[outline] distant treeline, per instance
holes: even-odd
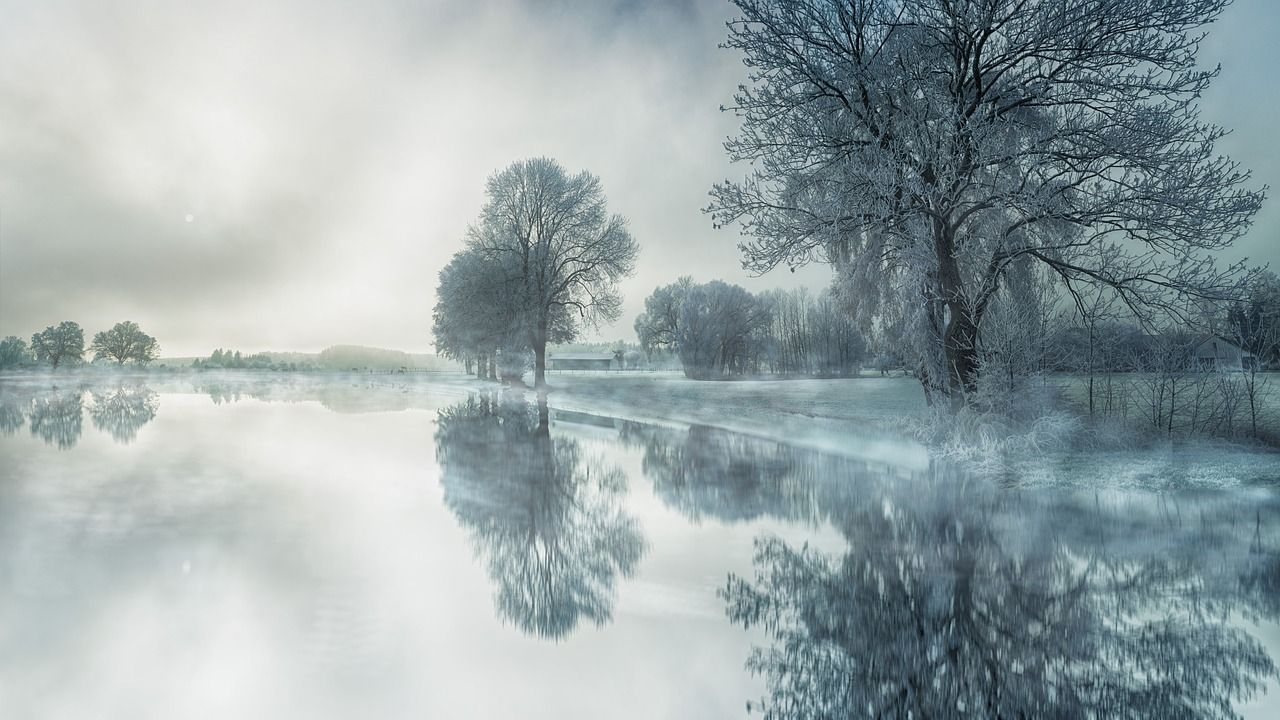
[[[196,359],[191,364],[194,368],[207,370],[216,369],[239,369],[285,371],[307,371],[334,370],[359,371],[376,370],[381,371],[412,370],[447,370],[456,369],[455,364],[427,354],[412,354],[396,350],[349,345],[339,345],[329,347],[317,354],[264,352],[253,354],[245,354],[240,351],[217,349],[207,358]]]
[[[834,377],[857,375],[866,354],[866,343],[847,313],[842,313],[830,292],[814,294],[804,289],[753,294],[739,286],[717,281],[697,285],[688,277],[659,288],[646,300],[644,311],[634,324],[642,348],[674,352],[688,378],[701,379],[767,374]]]
[[[206,370],[229,369],[240,369],[282,371],[304,371],[321,369],[317,363],[279,360],[271,353],[243,354],[239,351],[225,350],[218,348],[207,358],[193,360],[191,364],[193,368]]]

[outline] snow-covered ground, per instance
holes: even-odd
[[[927,410],[918,381],[909,377],[867,377],[843,379],[710,382],[689,380],[678,374],[553,375],[551,403],[556,406],[648,420],[663,420],[712,425],[875,459],[889,453],[900,460],[913,456],[918,463],[927,451],[919,443],[902,437],[901,421]],[[1248,444],[1211,439],[1175,440],[1138,438],[1121,450],[1100,451],[1091,447],[1043,448],[1025,455],[991,458],[1009,483],[1024,486],[1142,487],[1150,489],[1244,485],[1280,485],[1280,452]]]

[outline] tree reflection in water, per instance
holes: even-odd
[[[83,407],[82,390],[58,391],[55,387],[54,391],[34,398],[30,406],[28,421],[32,435],[41,438],[45,442],[61,449],[68,449],[74,446],[82,432]]]
[[[159,395],[146,386],[121,386],[112,391],[93,391],[94,401],[90,408],[90,415],[94,425],[99,430],[108,432],[116,442],[127,444],[135,439],[140,428],[156,417]]]
[[[920,474],[702,426],[683,431],[622,422],[622,440],[643,450],[643,469],[664,502],[689,517],[741,521],[765,517],[833,525],[848,543],[835,555],[768,536],[757,538],[754,579],[731,576],[722,593],[732,622],[765,630],[771,643],[754,651],[747,666],[766,680],[770,692],[761,705],[767,718],[902,717],[1236,717],[1232,704],[1255,694],[1277,668],[1265,650],[1238,621],[1280,619],[1280,553],[1276,537],[1280,500],[1252,504],[1236,493],[1164,495],[1134,492],[1095,496],[1044,489],[1025,491],[996,487],[939,464]]]
[[[0,386],[0,435],[9,436],[15,435],[25,422],[27,408],[30,404],[30,398],[20,397],[9,391],[4,387]]]
[[[446,505],[470,531],[477,554],[485,558],[489,575],[496,584],[495,603],[498,614],[525,632],[547,638],[561,638],[572,632],[583,618],[599,626],[611,619],[617,576],[630,577],[646,548],[637,520],[621,510],[627,484],[623,472],[586,453],[578,441],[550,433],[545,396],[533,405],[516,393],[476,395],[440,412],[435,436]]]
[[[1119,509],[1072,501],[1059,495],[1048,502],[986,487],[941,469],[926,479],[869,489],[864,500],[829,513],[850,544],[836,557],[774,538],[758,539],[754,581],[732,576],[723,592],[732,621],[766,629],[774,644],[756,650],[747,665],[769,681],[766,718],[800,718],[863,715],[873,717],[1234,717],[1233,703],[1252,696],[1277,669],[1261,644],[1230,620],[1235,616],[1275,618],[1276,556],[1250,544],[1242,507],[1200,507],[1198,522],[1173,523],[1158,500],[1148,509],[1130,502]]]
[[[699,424],[684,430],[619,420],[621,441],[643,450],[642,468],[662,501],[694,521],[709,517],[728,522],[745,521],[763,517],[818,523],[826,517],[828,508],[849,502],[845,495],[858,493],[859,481],[869,475],[884,476],[886,468],[874,468],[861,460],[809,450],[796,446]]]

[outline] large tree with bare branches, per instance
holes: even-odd
[[[1213,149],[1224,130],[1200,119],[1196,101],[1219,70],[1195,65],[1204,28],[1219,16],[1228,0],[734,0],[740,15],[729,23],[728,47],[742,52],[751,74],[730,108],[742,118],[741,132],[725,144],[732,159],[753,164],[746,179],[715,185],[711,210],[718,223],[741,223],[746,266],[757,271],[821,260],[836,264],[860,318],[911,328],[928,390],[949,394],[957,407],[976,382],[982,321],[1011,267],[1037,264],[1078,300],[1087,286],[1106,289],[1146,321],[1181,313],[1196,300],[1233,298],[1247,275],[1242,266],[1220,267],[1213,256],[1244,233],[1263,198],[1263,190],[1248,188],[1249,174]]]
[[[617,318],[621,305],[616,283],[634,270],[638,247],[621,215],[609,213],[599,178],[586,171],[571,175],[557,162],[543,157],[518,162],[490,177],[486,187],[488,199],[477,222],[469,230],[468,247],[486,266],[503,275],[503,285],[509,289],[521,316],[521,325],[535,354],[535,386],[545,386],[546,345],[557,324],[576,317],[568,328],[574,332],[582,321],[590,323]]]

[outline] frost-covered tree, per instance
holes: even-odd
[[[1244,299],[1236,301],[1228,311],[1227,329],[1231,339],[1253,356],[1246,358],[1242,382],[1253,437],[1259,437],[1259,422],[1267,409],[1266,397],[1271,380],[1260,372],[1266,367],[1271,367],[1280,361],[1280,280],[1273,272],[1265,272],[1258,276],[1250,286]]]
[[[731,109],[742,119],[741,132],[725,144],[731,159],[753,164],[745,180],[715,185],[711,209],[717,224],[741,223],[746,266],[757,271],[823,259],[837,265],[859,317],[903,326],[923,366],[922,378],[959,405],[976,383],[982,322],[1012,265],[1025,259],[1045,266],[1069,295],[1091,286],[1106,287],[1140,319],[1182,314],[1193,299],[1234,297],[1244,277],[1243,267],[1219,268],[1213,258],[1246,230],[1264,195],[1246,186],[1250,175],[1214,149],[1225,130],[1201,120],[1196,102],[1219,70],[1195,65],[1204,28],[1218,17],[1230,0],[732,0],[741,14],[729,24],[728,47],[743,53],[751,80],[738,90]]]
[[[674,283],[659,287],[645,299],[645,309],[636,319],[633,325],[642,348],[647,352],[657,348],[674,350],[677,346],[680,315],[684,297],[693,286],[692,278],[684,276]]]
[[[1254,355],[1259,362],[1274,363],[1280,360],[1280,279],[1272,272],[1264,272],[1254,279],[1243,298],[1236,300],[1228,310],[1227,321],[1227,331],[1240,346]]]
[[[469,229],[468,248],[484,260],[487,266],[503,273],[503,281],[517,299],[526,338],[535,355],[535,386],[545,386],[546,345],[552,340],[557,320],[569,320],[568,330],[575,334],[580,321],[616,320],[621,306],[616,284],[634,270],[638,247],[621,215],[609,213],[600,179],[586,171],[571,175],[557,162],[544,157],[517,162],[489,178],[486,188],[488,199],[477,222]]]
[[[66,361],[79,362],[84,354],[84,337],[82,328],[74,321],[65,321],[56,326],[51,326],[32,336],[31,349],[37,361],[50,363],[54,369]]]
[[[512,258],[488,257],[473,250],[465,250],[456,254],[447,266],[441,271],[433,317],[433,334],[437,352],[446,357],[476,366],[478,376],[491,379],[519,377],[525,371],[526,357],[531,349],[529,325],[532,315],[527,312],[521,284],[512,280],[519,273]],[[566,342],[575,335],[573,316],[566,306],[556,306],[552,311],[547,327],[547,342]]]
[[[696,380],[730,375],[767,372],[790,375],[845,376],[858,372],[867,347],[860,332],[829,291],[815,297],[803,288],[789,291],[777,290],[754,295],[743,288],[718,281],[698,285],[686,276],[674,283],[657,288],[645,301],[645,309],[633,324],[641,344],[647,353],[659,349],[676,352],[687,376]]]
[[[130,360],[142,366],[158,357],[159,345],[155,338],[143,332],[134,321],[122,321],[108,330],[95,333],[90,349],[94,352],[94,359],[110,359],[121,365]]]
[[[505,281],[504,274],[486,265],[485,259],[475,252],[465,251],[456,254],[440,273],[436,296],[437,300],[433,314],[433,334],[436,351],[442,356],[464,362],[468,367],[475,362],[478,377],[488,377],[489,360],[502,346],[510,344],[510,338],[523,336],[519,324],[518,306],[519,300]]]
[[[760,299],[767,307],[770,319],[765,338],[767,361],[774,373],[801,375],[844,376],[856,374],[865,355],[866,346],[862,333],[828,290],[814,296],[805,287],[787,291],[777,290],[761,294]]]
[[[685,277],[670,285],[658,288],[646,301],[645,310],[634,324],[643,347],[673,350],[678,354],[687,378],[704,379],[758,371],[762,345],[761,339],[770,322],[767,305],[740,286],[715,281],[695,285],[690,278]]]

